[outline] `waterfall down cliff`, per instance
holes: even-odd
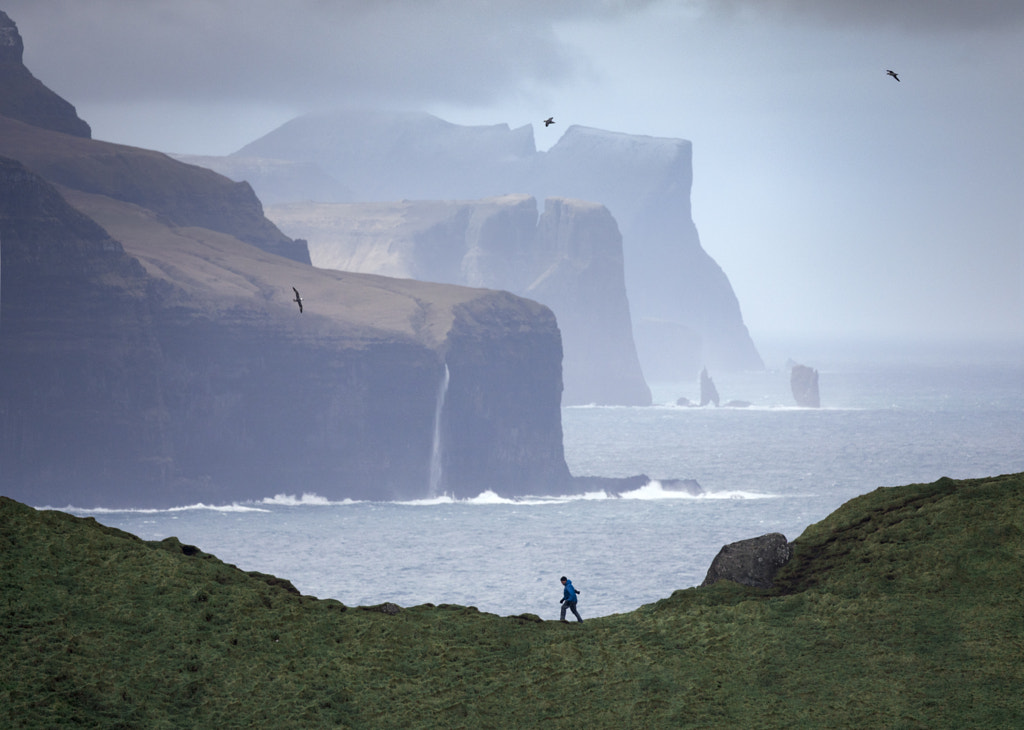
[[[434,497],[438,496],[443,480],[442,443],[442,417],[450,379],[450,371],[445,363],[443,376],[437,394],[431,455],[430,471],[429,496]]]

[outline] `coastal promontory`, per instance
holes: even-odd
[[[0,74],[0,98],[19,92],[18,115],[0,117],[0,493],[37,505],[169,506],[199,502],[220,503],[309,491],[331,498],[401,499],[443,493],[476,496],[483,482],[497,493],[562,491],[571,484],[561,442],[562,340],[554,315],[542,304],[505,292],[314,268],[304,242],[290,239],[263,215],[262,205],[250,186],[153,151],[105,142],[39,122],[31,109],[50,106],[54,95],[41,84],[12,86],[25,76],[5,67]],[[3,39],[19,53],[1,56],[5,65],[20,64],[20,37],[12,22],[5,24]]]

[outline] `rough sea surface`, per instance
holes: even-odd
[[[573,474],[696,479],[705,491],[700,497],[669,491],[656,484],[617,497],[598,493],[583,497],[499,499],[481,483],[479,497],[461,501],[443,498],[410,503],[328,502],[317,495],[317,485],[289,486],[259,502],[229,505],[189,505],[162,511],[113,511],[100,508],[60,507],[155,541],[172,535],[243,569],[261,571],[289,579],[305,594],[337,599],[348,605],[454,603],[502,615],[533,613],[547,619],[558,618],[561,575],[567,575],[581,591],[579,609],[584,618],[629,611],[701,582],[722,544],[779,531],[791,540],[848,500],[875,488],[933,481],[941,477],[968,478],[1024,471],[1024,364],[1011,362],[999,365],[838,365],[820,369],[821,409],[794,408],[786,369],[714,377],[721,399],[750,401],[744,408],[684,407],[673,405],[680,395],[696,401],[698,383],[654,384],[656,407],[573,407],[562,411],[566,456]]]

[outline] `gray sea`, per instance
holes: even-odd
[[[701,582],[722,544],[777,531],[792,539],[852,498],[883,486],[1024,472],[1024,362],[1011,358],[996,364],[827,364],[819,367],[822,408],[795,408],[785,366],[753,373],[713,376],[722,401],[741,400],[752,404],[741,408],[676,406],[680,395],[697,401],[698,382],[653,385],[654,407],[573,407],[562,410],[566,457],[573,474],[609,476],[650,475],[652,483],[628,494],[500,499],[482,483],[477,497],[464,500],[440,498],[407,503],[328,501],[318,495],[315,484],[302,494],[287,489],[250,504],[188,505],[160,511],[60,507],[154,541],[172,535],[241,568],[287,577],[304,594],[337,599],[348,605],[448,603],[473,606],[502,616],[531,612],[548,619],[558,618],[561,574],[570,577],[581,592],[579,609],[584,618],[629,611]],[[705,492],[697,496],[664,489],[657,479],[696,479]]]

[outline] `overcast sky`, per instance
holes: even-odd
[[[693,214],[704,246],[729,276],[755,342],[783,336],[1024,336],[1024,1],[1008,0],[313,0],[0,0],[26,40],[25,62],[36,76],[75,105],[97,138],[172,152],[226,155],[302,112],[347,105],[427,110],[457,124],[532,124],[539,147],[546,150],[571,123],[622,132],[690,139],[694,150]],[[546,130],[539,121],[553,114],[558,123]]]

